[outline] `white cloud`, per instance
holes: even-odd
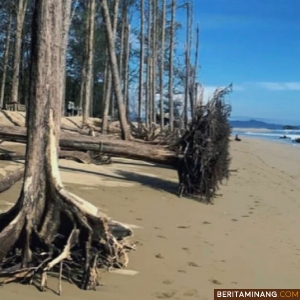
[[[257,83],[257,85],[268,90],[276,91],[293,90],[300,90],[300,82],[261,82]]]

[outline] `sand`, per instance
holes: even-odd
[[[177,176],[175,171],[150,164],[119,159],[114,164],[102,166],[84,165],[64,160],[60,161],[62,179],[69,190],[99,206],[106,213],[118,220],[135,225],[133,241],[137,241],[138,249],[130,255],[129,269],[139,272],[135,275],[105,274],[102,279],[104,286],[99,287],[97,291],[82,291],[67,282],[63,284],[63,299],[112,299],[116,300],[185,299],[213,299],[213,288],[299,288],[300,254],[300,242],[299,237],[300,223],[299,219],[300,211],[300,153],[298,148],[265,141],[243,138],[242,142],[231,142],[231,148],[233,173],[229,181],[222,186],[214,205],[207,205],[176,196]],[[56,278],[49,281],[50,289],[42,294],[34,287],[10,284],[1,288],[1,299],[58,299],[54,292],[57,288]],[[0,195],[0,202],[3,208],[16,199],[22,185],[18,183],[14,187]]]

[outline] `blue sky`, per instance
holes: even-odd
[[[232,105],[232,117],[240,118],[244,117],[259,118],[267,121],[300,124],[300,0],[194,0],[194,23],[200,23],[200,44],[199,63],[201,67],[199,71],[199,80],[206,88],[206,95],[211,93],[215,87],[226,86],[232,82],[234,87],[233,93],[226,98]],[[185,19],[185,12],[178,10],[177,19],[183,23]],[[179,34],[179,50],[184,45],[184,35]]]

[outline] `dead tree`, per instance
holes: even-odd
[[[175,24],[176,4],[176,0],[172,0],[171,11],[171,23],[170,38],[169,59],[169,81],[168,85],[169,91],[169,113],[170,131],[172,132],[174,129],[174,107],[173,90],[174,70],[173,66],[174,60],[174,50],[175,30]]]
[[[162,29],[161,38],[161,42],[160,61],[160,72],[159,76],[160,82],[159,81],[160,99],[160,124],[162,130],[164,126],[164,104],[163,100],[164,96],[164,77],[165,61],[164,56],[165,58],[165,25],[166,5],[166,0],[162,0],[162,26],[161,31]]]
[[[2,110],[4,103],[5,86],[6,80],[8,63],[9,59],[10,43],[12,19],[12,14],[11,10],[10,10],[6,37],[5,50],[3,57],[3,68],[1,84],[0,101],[0,107]]]
[[[19,100],[18,90],[19,88],[19,71],[20,67],[21,45],[21,40],[24,21],[28,0],[19,0],[18,3],[17,14],[16,27],[15,38],[14,49],[13,70],[12,78],[11,97],[11,101],[14,102],[18,102]]]
[[[102,134],[106,134],[108,129],[108,117],[110,105],[110,101],[112,97],[111,96],[112,79],[111,66],[109,62],[106,64],[105,75],[105,79],[104,100],[104,104],[102,120]],[[118,16],[119,4],[119,0],[115,0],[114,2],[113,19],[113,42],[115,43],[116,32],[117,26]],[[111,106],[112,111],[114,110],[113,103]]]
[[[138,112],[138,116],[139,122],[142,122],[142,108],[144,80],[144,44],[145,40],[144,33],[144,9],[145,11],[144,4],[144,0],[141,0],[140,17],[140,50],[139,59],[140,57],[139,64],[139,85]]]
[[[82,92],[81,90],[82,102],[82,115],[83,119],[82,124],[87,125],[90,114],[91,106],[92,102],[93,78],[93,69],[94,47],[94,43],[95,21],[95,0],[88,0],[88,15],[86,23],[86,36],[84,62],[84,66],[82,82],[81,86]]]
[[[68,42],[69,31],[71,20],[71,8],[72,0],[64,0],[63,3],[63,12],[62,10],[63,15],[62,36],[61,58],[61,81],[62,79],[61,86],[61,91],[62,95],[61,99],[62,103],[62,115],[66,114],[65,113],[65,95],[66,67],[66,57]]]
[[[121,87],[120,76],[118,69],[118,65],[116,56],[114,38],[113,30],[110,18],[108,5],[106,0],[99,0],[102,8],[103,18],[104,19],[108,43],[108,48],[111,66],[112,74],[112,80],[117,101],[118,107],[119,118],[121,126],[122,134],[122,138],[125,140],[129,140],[132,138],[130,133],[129,128],[126,117],[126,112],[121,91]]]
[[[32,281],[35,275],[41,274],[40,288],[44,289],[47,279],[47,272],[51,270],[59,273],[59,279],[67,266],[72,281],[76,283],[83,289],[95,288],[98,284],[97,267],[106,266],[124,266],[129,262],[123,237],[131,234],[131,230],[110,220],[94,206],[66,190],[61,181],[58,166],[58,156],[57,152],[60,126],[61,104],[60,78],[61,74],[60,48],[62,41],[61,31],[62,21],[62,0],[36,0],[35,4],[32,29],[31,78],[27,125],[28,131],[24,180],[22,190],[16,204],[8,211],[0,215],[0,275],[8,277],[4,283],[14,280]],[[59,295],[61,289],[59,284]]]

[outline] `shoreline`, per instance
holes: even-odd
[[[230,169],[234,171],[228,181],[221,186],[213,205],[207,205],[185,198],[178,198],[176,194],[178,181],[176,171],[138,161],[118,159],[111,165],[87,165],[65,160],[59,160],[62,181],[68,190],[98,206],[113,219],[135,226],[132,242],[137,243],[137,250],[130,254],[127,275],[112,272],[104,274],[101,282],[105,285],[98,287],[96,292],[82,291],[65,281],[63,283],[63,295],[65,299],[79,300],[85,297],[95,300],[101,297],[108,300],[157,299],[181,299],[185,300],[212,299],[215,288],[234,289],[249,288],[297,288],[299,284],[298,276],[300,268],[300,242],[298,238],[300,225],[299,215],[300,211],[300,161],[299,150],[282,144],[275,147],[270,141],[248,137],[239,142],[232,141],[229,146],[232,159]],[[21,285],[12,283],[1,288],[2,298],[16,300],[35,300],[41,297],[40,292],[31,285]],[[0,194],[0,203],[2,207],[17,200],[21,187],[20,181],[10,189]],[[57,295],[53,294],[57,287],[57,278],[49,278],[48,289],[42,296],[44,300],[56,299]]]

